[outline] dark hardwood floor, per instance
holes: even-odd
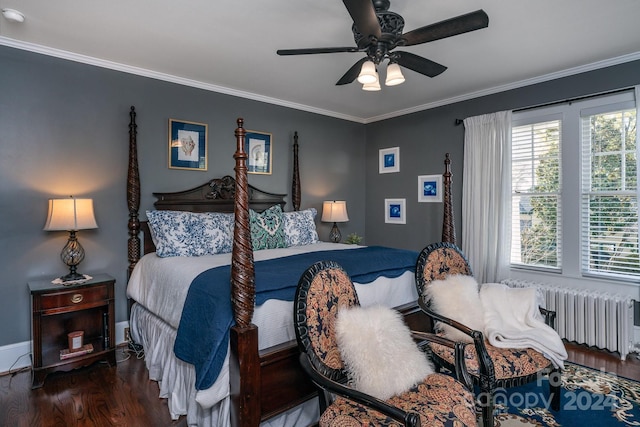
[[[600,370],[637,381],[640,381],[640,360],[637,353],[629,354],[625,361],[621,361],[618,354],[587,347],[583,345],[579,345],[565,342],[569,361],[585,366]]]
[[[67,373],[56,373],[48,376],[42,389],[31,390],[31,374],[28,369],[0,377],[0,426],[32,427],[129,426],[141,427],[148,426],[186,426],[185,416],[173,422],[169,415],[165,399],[158,399],[158,383],[149,380],[144,361],[136,358],[134,354],[125,353],[122,347],[117,352],[118,365],[114,368],[99,364]],[[573,344],[566,344],[570,361],[640,381],[640,362],[635,354],[629,355],[626,361],[622,362],[617,355]]]
[[[159,389],[156,382],[149,379],[147,370],[143,359],[137,359],[134,353],[121,346],[116,351],[117,367],[110,368],[105,364],[99,363],[67,373],[55,373],[48,376],[42,388],[31,390],[31,373],[29,369],[0,377],[0,426],[25,427],[74,427],[133,426],[137,427],[186,426],[186,420],[184,416],[173,422],[168,411],[166,399],[158,399]]]

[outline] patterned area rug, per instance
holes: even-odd
[[[546,378],[521,387],[510,389],[500,389],[496,394],[496,410],[495,427],[506,427],[547,426],[551,427],[588,426],[640,426],[640,383],[605,372],[596,370],[571,363],[565,363],[565,369],[562,376],[562,386],[561,409],[557,412],[550,409],[548,381]]]

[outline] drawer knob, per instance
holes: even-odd
[[[75,294],[71,297],[71,302],[75,304],[80,303],[83,299],[83,295],[79,293]]]

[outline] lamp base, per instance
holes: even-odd
[[[80,274],[74,271],[64,276],[61,276],[60,279],[64,282],[82,280],[86,279],[84,274]]]
[[[77,273],[77,265],[84,259],[85,255],[84,249],[76,237],[76,232],[72,229],[69,233],[69,238],[66,244],[63,248],[60,255],[62,260],[69,268],[69,274],[65,275],[60,278],[63,282],[75,281],[85,279],[84,275]]]
[[[336,222],[334,222],[332,228],[330,232],[330,240],[334,243],[339,243],[341,239],[341,233],[338,228]]]

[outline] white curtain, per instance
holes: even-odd
[[[510,249],[509,231],[510,215],[510,167],[511,110],[468,118],[464,120],[465,131],[464,150],[462,209],[462,249],[469,261],[475,278],[480,283],[498,282],[508,264],[508,256]]]

